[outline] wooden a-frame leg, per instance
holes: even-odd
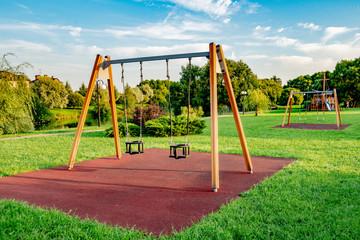
[[[115,97],[114,90],[113,78],[112,73],[112,68],[110,64],[108,67],[109,74],[108,85],[108,87],[110,100],[110,104],[112,116],[112,121],[114,137],[115,142],[116,154],[117,158],[120,159],[121,157],[121,151],[120,144],[119,131],[117,118],[116,107]],[[106,59],[107,61],[111,61],[110,56],[107,56]]]
[[[283,128],[286,120],[286,117],[289,106],[292,96],[293,90],[291,90],[290,93],[287,104],[286,110],[284,115],[283,124],[282,122],[282,126]]]
[[[251,173],[253,172],[253,168],[250,155],[248,149],[246,140],[239,113],[232,85],[228,71],[225,59],[221,45],[217,45],[217,53],[219,61],[222,61],[220,65],[223,67],[222,71],[225,84],[230,102],[237,130],[240,142],[244,156],[246,165],[247,166],[247,170]]]
[[[336,110],[337,120],[338,127],[339,129],[339,125],[342,126],[342,124],[340,112],[338,100],[336,89],[334,89],[335,106]]]
[[[211,121],[211,161],[212,183],[212,188],[215,193],[219,187],[219,165],[218,142],[218,125],[217,102],[217,83],[216,60],[216,46],[213,42],[209,46],[209,50],[210,72],[210,99]]]
[[[68,169],[70,170],[73,168],[81,136],[89,106],[92,94],[96,81],[101,62],[102,62],[102,57],[101,55],[97,55],[95,61],[92,73],[90,79],[87,91],[82,109],[77,128],[72,148],[70,156],[68,163]]]
[[[290,100],[290,105],[288,119],[288,124],[286,125],[290,126],[290,121],[292,109],[293,96]]]

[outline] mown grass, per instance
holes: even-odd
[[[343,131],[327,131],[284,129],[275,129],[271,127],[282,124],[283,114],[267,114],[256,117],[248,115],[241,116],[251,155],[294,158],[298,160],[273,176],[244,193],[240,197],[225,205],[217,212],[203,218],[200,222],[169,237],[176,239],[324,239],[360,239],[360,109],[342,111],[343,123],[352,125]],[[114,228],[91,220],[85,221],[55,210],[49,211],[13,201],[3,200],[0,203],[0,238],[17,239],[21,238],[32,239],[57,238],[64,239],[112,239],[155,238],[131,229]],[[28,171],[66,164],[68,159],[74,135],[60,135],[29,139],[6,140],[0,142],[0,176],[6,176]],[[103,132],[83,133],[76,161],[81,161],[115,154],[113,139],[106,138]],[[241,150],[232,117],[221,117],[219,121],[219,152],[240,154]],[[194,151],[210,151],[210,129],[206,128],[202,135],[192,136],[190,140]],[[146,147],[168,148],[169,138],[155,138],[145,137]],[[325,121],[317,122],[315,113],[308,113],[308,123],[336,123],[335,113],[326,113]],[[291,122],[301,122],[294,115]],[[177,143],[185,139],[176,137]]]

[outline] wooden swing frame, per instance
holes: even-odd
[[[111,60],[109,56],[102,57],[101,55],[97,55],[95,61],[89,83],[77,128],[73,144],[68,163],[68,169],[71,170],[73,168],[79,144],[90,102],[91,98],[97,78],[104,76],[108,79],[108,86],[112,118],[112,123],[114,131],[114,137],[116,153],[116,158],[121,159],[121,152],[117,118],[114,94],[114,88],[111,64],[115,64],[135,62],[185,58],[200,57],[208,57],[210,65],[210,100],[211,122],[211,163],[212,185],[213,191],[216,192],[219,188],[219,164],[218,141],[218,119],[217,76],[218,70],[222,73],[230,102],[237,130],[244,157],[247,169],[251,174],[253,170],[250,156],[237,105],[224,55],[221,45],[216,45],[210,42],[209,47],[209,52],[204,52],[181,54],[157,56],[149,57]]]

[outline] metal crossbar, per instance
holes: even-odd
[[[209,52],[195,52],[195,53],[175,54],[169,55],[165,55],[153,56],[136,58],[118,59],[108,61],[104,61],[101,65],[102,68],[105,69],[111,64],[131,63],[136,62],[155,61],[171,59],[189,58],[200,57],[205,57],[209,58]]]
[[[315,90],[315,91],[300,92],[293,92],[292,95],[299,94],[316,94],[321,93],[332,94],[335,92],[333,91],[319,91]]]

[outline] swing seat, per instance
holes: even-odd
[[[144,142],[142,141],[129,141],[127,142],[126,143],[126,149],[125,153],[133,154],[137,154],[144,153]],[[137,145],[137,150],[133,150],[132,145]]]
[[[188,144],[173,144],[175,145],[170,145],[170,153],[169,157],[174,157],[175,159],[184,158],[190,157],[190,145]],[[178,154],[178,149],[182,149],[182,154]]]

